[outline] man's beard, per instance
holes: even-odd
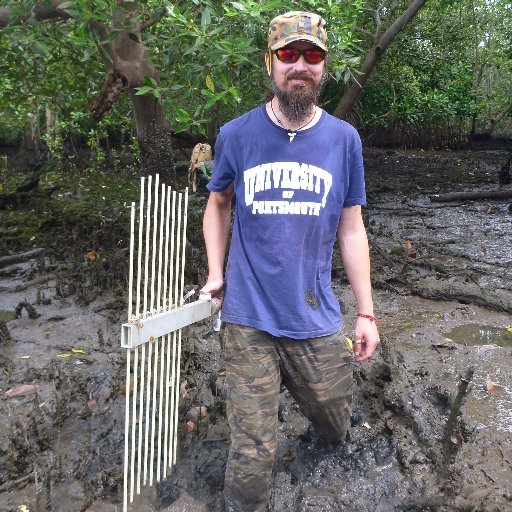
[[[311,76],[303,73],[295,73],[288,76],[287,80],[295,78],[301,78],[306,80],[306,84],[296,85],[291,88],[286,90],[280,89],[277,85],[272,75],[272,90],[279,103],[279,110],[283,113],[287,120],[296,123],[300,123],[304,122],[310,118],[314,111],[314,107],[320,94],[322,88],[325,81],[325,77],[316,85]]]

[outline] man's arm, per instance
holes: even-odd
[[[337,232],[338,243],[343,264],[357,303],[358,312],[368,315],[374,316],[372,294],[370,278],[370,265],[368,241],[361,213],[361,205],[343,208]],[[371,357],[379,342],[379,336],[375,321],[365,318],[358,317],[355,325],[354,341],[362,339],[363,344],[354,344],[354,351],[356,355],[356,361],[361,362]]]
[[[203,228],[208,260],[208,279],[206,284],[201,291],[203,293],[209,293],[214,297],[221,293],[224,283],[223,273],[227,242],[230,228],[231,212],[231,201],[234,191],[234,183],[231,183],[226,189],[220,192],[211,192],[208,201],[203,220]]]

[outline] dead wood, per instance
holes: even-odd
[[[10,265],[28,261],[40,255],[45,251],[41,248],[37,248],[32,250],[25,252],[7,256],[0,257],[0,268],[4,268]]]
[[[432,196],[429,197],[432,202],[449,202],[456,201],[477,200],[481,199],[485,200],[492,199],[507,199],[512,198],[512,190],[496,190],[492,191],[483,191],[461,192],[454,192]]]

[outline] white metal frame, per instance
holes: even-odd
[[[159,184],[159,176],[141,178],[141,190],[138,211],[135,203],[131,203],[130,256],[128,291],[128,321],[121,326],[121,346],[127,350],[124,466],[124,487],[123,510],[125,512],[143,487],[167,477],[169,469],[176,463],[178,432],[178,405],[180,390],[181,328],[213,315],[217,309],[215,301],[206,295],[189,304],[184,304],[184,275],[188,196],[188,188],[182,193],[173,192],[169,186]]]

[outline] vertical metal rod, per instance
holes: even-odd
[[[164,341],[164,337],[160,337],[158,341],[160,345],[160,363],[159,386],[158,428],[157,459],[157,465],[156,476],[158,483],[161,479],[162,432],[163,422],[163,403],[164,371],[164,353],[165,346]],[[157,293],[157,307],[158,311],[163,311],[162,290],[162,273],[164,252],[164,248],[163,244],[164,240],[164,231],[165,227],[164,222],[165,218],[166,190],[165,184],[161,185],[161,199],[160,216],[159,233],[160,237],[159,242],[158,284]]]
[[[188,188],[185,188],[184,196],[183,217],[182,242],[181,247],[182,247],[181,266],[181,271],[180,278],[181,282],[180,301],[180,307],[183,306],[184,288],[184,277],[186,257],[186,237],[188,217]]]
[[[146,211],[146,225],[145,229],[146,233],[145,243],[144,276],[144,295],[143,310],[142,317],[146,318],[148,310],[148,299],[147,295],[148,289],[149,258],[149,242],[151,223],[151,203],[152,197],[151,192],[152,176],[148,176],[148,187],[147,191],[148,199]]]
[[[126,512],[128,507],[128,472],[129,464],[128,466],[129,446],[129,428],[130,424],[129,419],[130,402],[128,389],[127,388],[125,399],[125,439],[124,462],[124,488],[123,507],[123,511]],[[128,348],[127,353],[126,380],[128,386],[130,379],[131,355],[131,350]]]
[[[160,211],[159,234],[159,243],[158,266],[158,270],[157,303],[156,308],[158,312],[163,311],[162,298],[162,270],[163,266],[164,238],[164,230],[165,210],[166,188],[165,184],[161,184],[161,200]]]
[[[130,385],[131,351],[127,350],[127,367],[125,387],[126,391],[125,432],[124,474],[124,491],[123,508],[126,512],[128,504],[128,490],[130,486],[130,501],[133,501],[132,478],[128,483],[129,474],[128,470],[129,466],[129,435],[130,431],[129,412],[130,402],[128,389]],[[135,214],[135,203],[131,202],[131,209],[130,232],[130,249],[128,295],[128,321],[130,321],[132,313],[133,274],[134,246]],[[133,426],[132,428],[132,447],[133,445]]]
[[[166,339],[166,346],[165,351],[166,357],[165,380],[165,415],[164,447],[163,474],[164,480],[167,476],[167,470],[170,465],[169,452],[168,453],[169,447],[169,391],[170,371],[171,371],[170,367],[171,339],[171,334],[167,334]]]
[[[179,277],[180,281],[179,298],[180,296],[179,305],[183,306],[184,284],[185,254],[186,246],[186,232],[188,216],[187,217],[188,199],[188,187],[185,191],[184,199],[183,222],[181,246],[182,251],[179,269]],[[178,406],[180,387],[180,370],[181,352],[182,330],[179,328],[178,335],[177,371],[176,384],[175,415],[174,442],[174,451],[173,464],[176,463],[178,419]],[[179,237],[177,242],[180,242]]]
[[[161,479],[161,468],[162,444],[162,435],[164,415],[163,414],[164,379],[165,343],[165,337],[161,337],[157,340],[160,346],[160,361],[159,376],[159,396],[158,419],[158,427],[157,460],[156,479],[159,483]]]
[[[140,313],[141,288],[142,266],[143,241],[144,221],[144,207],[145,193],[144,195],[145,178],[141,177],[141,183],[139,213],[138,241],[138,254],[137,273],[136,296],[136,306],[135,313],[138,317]],[[129,322],[132,318],[127,318]]]
[[[170,362],[170,333],[166,337],[166,345],[165,352],[166,356],[165,381],[165,403],[164,426],[163,469],[163,477],[167,478],[168,445],[168,437],[169,427],[168,423],[169,417],[169,384]],[[170,206],[171,188],[167,187],[166,206],[165,233],[165,246],[164,269],[164,283],[162,309],[167,310],[169,302],[167,295],[168,287],[167,288],[169,261],[169,233],[170,211]]]
[[[176,307],[179,307],[180,301],[179,291],[180,275],[180,258],[181,254],[180,250],[181,244],[181,227],[182,217],[181,213],[182,203],[182,193],[178,193],[178,203],[177,212],[178,216],[177,220],[176,237],[177,242],[176,247],[176,254],[175,277],[175,283],[174,298]]]
[[[169,238],[170,216],[171,212],[170,211],[171,205],[170,201],[171,197],[171,187],[167,186],[166,203],[165,228],[165,241],[164,245],[165,249],[164,254],[164,281],[162,297],[162,309],[166,310],[170,309],[169,305],[168,296],[168,285],[169,255]]]
[[[156,311],[155,303],[158,303],[158,297],[156,297],[156,287],[155,283],[156,279],[156,263],[159,250],[157,243],[157,236],[159,228],[158,217],[159,175],[155,175],[154,196],[153,221],[153,227],[151,263],[151,273],[150,314],[153,315]],[[151,417],[150,459],[150,474],[149,485],[153,486],[154,468],[155,444],[157,397],[157,389],[158,381],[157,376],[159,353],[159,347],[158,340],[149,341],[154,345],[153,373],[152,386]]]
[[[146,349],[146,344],[143,344],[141,351],[141,361],[140,365],[141,371],[141,382],[139,396],[139,401],[140,407],[138,427],[138,443],[137,466],[137,496],[141,491],[142,462],[143,431],[146,423],[143,421],[144,407],[145,375]]]
[[[179,330],[177,340],[177,352],[175,362],[174,412],[173,439],[172,443],[173,445],[173,466],[176,462],[177,440],[178,414],[179,387],[180,373],[180,352],[181,330]],[[183,195],[179,192],[178,199],[178,216],[177,239],[175,283],[175,290],[176,304],[178,305],[182,303],[182,296],[180,296],[179,284],[180,284],[181,257],[182,229],[182,201]]]
[[[176,384],[176,361],[177,349],[176,351],[177,343],[177,331],[173,331],[172,336],[172,355],[171,368],[170,391],[171,396],[170,411],[170,417],[169,424],[170,422],[169,443],[169,467],[173,467],[174,453],[175,448],[174,445],[174,437],[175,422],[174,420],[176,407],[175,406],[175,402],[176,394],[175,390]]]
[[[147,485],[148,477],[148,460],[149,442],[150,406],[151,377],[152,363],[152,354],[153,344],[149,343],[149,348],[147,362],[147,375],[146,390],[145,413],[145,428],[144,451],[144,463],[143,486]]]
[[[134,494],[135,472],[135,447],[136,429],[137,407],[138,372],[139,358],[139,349],[137,346],[134,350],[135,354],[133,368],[133,390],[132,405],[131,428],[131,446],[130,469],[130,503],[133,502]],[[127,393],[131,393],[131,389],[127,388]]]
[[[144,408],[145,371],[146,347],[144,343],[141,349],[140,374],[139,409],[138,432],[137,457],[136,495],[140,494],[141,488],[143,431],[145,424],[143,420]],[[135,316],[140,319],[141,295],[141,281],[143,272],[142,261],[144,250],[143,242],[144,224],[145,183],[145,178],[141,177],[141,183],[139,213],[138,247],[137,282]],[[137,398],[134,394],[134,400]]]
[[[171,235],[170,259],[169,280],[169,296],[170,298],[169,309],[172,309],[176,307],[174,303],[175,299],[174,294],[174,284],[173,280],[175,273],[175,263],[174,258],[175,250],[176,228],[176,194],[175,190],[172,194],[172,202]]]
[[[128,321],[130,321],[132,317],[133,283],[133,267],[135,236],[135,203],[131,203],[130,220],[130,257],[128,279]],[[130,504],[133,500],[133,484],[135,457],[135,428],[136,406],[137,400],[136,395],[134,392],[132,403],[132,417],[128,428],[131,430],[131,454],[129,462],[125,455],[125,465],[126,467],[130,461]],[[134,371],[134,386],[136,386],[137,380],[138,357],[139,353],[138,349],[135,349],[135,360],[133,365]],[[128,396],[130,388],[130,382],[128,377],[125,384],[126,393]]]
[[[132,316],[133,284],[133,258],[135,229],[135,203],[132,203],[130,210],[130,256],[128,278],[128,320],[129,322]],[[133,502],[133,458],[134,436],[133,425],[131,428],[131,439],[132,455],[129,461],[127,449],[128,437],[125,437],[125,455],[124,459],[125,481],[125,491],[127,492],[129,487],[130,496],[129,501]],[[130,385],[130,375],[128,370],[125,385],[125,389],[128,389]],[[128,467],[131,466],[132,471],[130,481],[128,486]],[[126,435],[130,432],[130,424],[125,425],[125,429],[128,427]],[[127,369],[130,366],[127,360]],[[127,405],[129,408],[129,397]],[[128,413],[129,409],[125,412]]]
[[[155,312],[155,280],[157,248],[158,214],[158,206],[159,184],[159,175],[155,174],[154,195],[153,220],[153,234],[152,238],[151,259],[151,281],[150,304],[150,315],[153,315]]]
[[[149,258],[151,223],[152,187],[152,176],[149,176],[147,186],[147,198],[146,217],[144,255],[144,301],[142,315],[143,320],[148,316]],[[144,461],[143,486],[147,485],[148,475],[148,462],[149,440],[149,425],[151,378],[152,352],[152,345],[149,343],[149,348],[147,362],[147,382],[145,383],[146,391],[146,397],[144,405],[145,416],[144,431]]]
[[[158,340],[154,340],[156,341],[150,342],[154,347],[153,373],[152,384],[151,421],[151,433],[150,456],[150,476],[149,485],[153,486],[154,466],[155,438],[155,424],[157,404],[157,393],[158,381],[157,376],[159,353],[159,347]]]
[[[129,271],[128,296],[128,323],[131,319],[132,315],[133,285],[134,263],[134,249],[135,227],[135,203],[132,201],[131,206],[130,236]]]
[[[176,332],[172,332],[172,350],[171,373],[171,377],[168,386],[170,388],[171,402],[170,406],[169,431],[169,467],[172,466],[174,427],[174,399],[175,395],[174,391],[175,381],[176,338]],[[176,192],[172,192],[172,211],[171,234],[170,262],[169,283],[169,309],[174,308],[174,286],[175,264],[175,250],[176,228]]]

